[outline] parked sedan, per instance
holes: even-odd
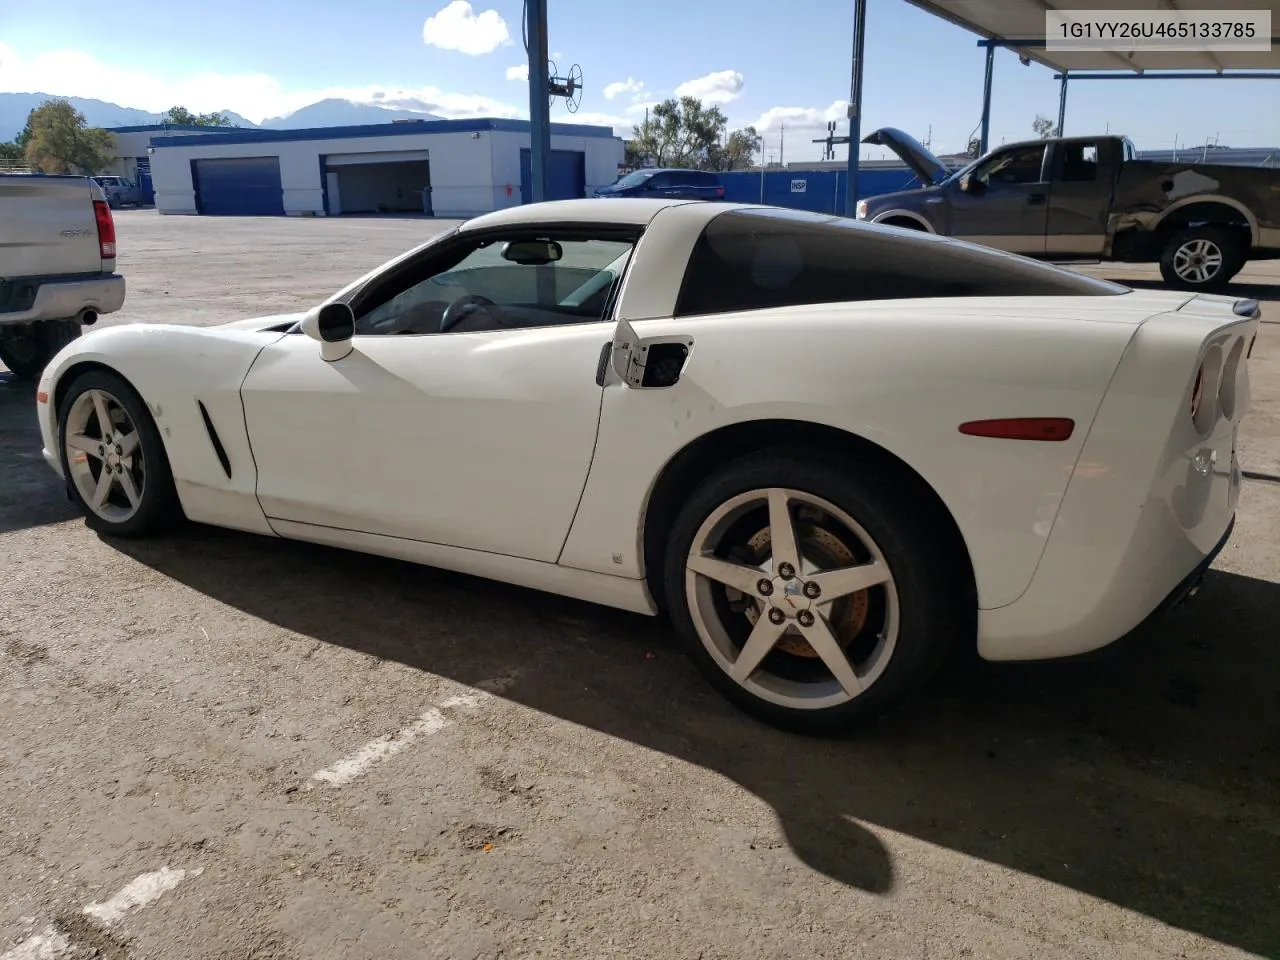
[[[974,244],[834,217],[751,205],[644,199],[584,200],[525,205],[470,220],[359,278],[304,314],[250,319],[216,327],[130,323],[93,331],[64,348],[45,370],[35,397],[46,457],[93,528],[111,536],[157,535],[178,518],[444,567],[645,614],[667,614],[696,665],[728,699],[758,718],[790,729],[824,733],[869,721],[905,703],[957,644],[992,660],[1033,660],[1081,653],[1107,645],[1194,587],[1232,529],[1240,483],[1235,434],[1249,406],[1248,352],[1260,322],[1256,302],[1136,290]]]

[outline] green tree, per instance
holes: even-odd
[[[24,148],[16,142],[0,143],[0,160],[5,161],[20,161],[24,159]]]
[[[47,174],[65,174],[76,173],[91,175],[105,169],[111,161],[114,139],[110,133],[100,128],[88,127],[83,114],[63,98],[54,98],[46,101],[29,113],[26,127],[17,142],[23,143],[25,159]]]
[[[695,97],[685,96],[678,99],[670,98],[656,105],[645,122],[635,127],[634,135],[635,153],[661,167],[706,168],[715,161],[728,121],[718,106],[706,107]]]
[[[1032,128],[1040,138],[1045,139],[1058,136],[1057,126],[1049,119],[1037,114],[1032,124]]]
[[[762,139],[753,126],[748,126],[743,129],[732,131],[723,144],[717,144],[709,151],[707,168],[718,171],[729,171],[749,168],[753,163],[756,155],[760,150]]]
[[[179,126],[197,126],[232,127],[236,125],[228,118],[218,112],[203,114],[194,114],[182,106],[173,106],[162,115],[161,122]]]

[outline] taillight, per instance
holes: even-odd
[[[104,201],[93,200],[101,259],[116,259],[116,237],[113,218],[108,204]]]

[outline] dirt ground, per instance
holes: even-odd
[[[1236,534],[1198,597],[1112,659],[1090,664],[948,668],[913,710],[871,732],[831,742],[794,738],[745,719],[707,688],[660,622],[421,567],[205,528],[153,543],[112,543],[88,532],[41,459],[28,388],[0,385],[0,960],[97,956],[111,960],[384,960],[389,957],[716,960],[1027,958],[1031,959],[1280,957],[1280,631],[1280,482],[1247,481]],[[206,323],[303,307],[441,227],[427,220],[215,220],[117,213],[128,302],[104,323],[146,319]],[[1270,301],[1252,364],[1254,409],[1245,431],[1244,466],[1257,477],[1280,474],[1280,263],[1243,273],[1235,290]],[[1151,283],[1151,270],[1104,273]]]

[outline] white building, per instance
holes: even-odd
[[[226,132],[226,128],[214,128],[206,126],[189,126],[166,124],[153,124],[107,128],[112,135],[114,146],[111,163],[102,173],[138,180],[141,175],[149,175],[151,155],[148,149],[156,137],[184,137]]]
[[[346,213],[426,212],[443,217],[464,217],[516,205],[529,198],[529,122],[495,119],[396,122],[366,126],[283,130],[204,128],[194,137],[189,130],[151,136],[147,147],[157,211],[170,214],[287,215],[325,216]],[[596,187],[614,182],[624,156],[623,141],[608,127],[552,123],[549,199],[590,196]]]

